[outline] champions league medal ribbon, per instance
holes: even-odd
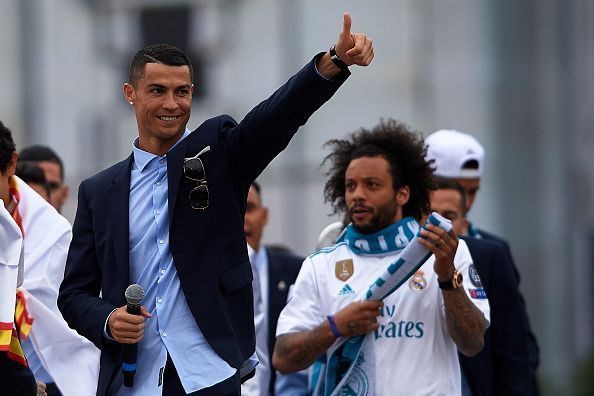
[[[338,344],[330,353],[327,363],[324,383],[314,385],[315,395],[324,396],[364,396],[374,392],[375,360],[373,353],[373,349],[370,344],[372,334],[351,337]],[[415,237],[401,252],[397,257],[370,286],[363,300],[382,300],[391,294],[410,278],[425,262],[433,252],[422,246]],[[439,227],[448,232],[451,228],[451,222],[434,211],[429,217],[427,222]],[[342,373],[338,371],[343,367],[347,367]]]

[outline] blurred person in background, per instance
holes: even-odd
[[[248,245],[255,251],[251,259],[253,269],[258,275],[262,300],[262,309],[265,314],[263,324],[260,329],[256,326],[256,338],[258,357],[260,361],[254,378],[244,383],[242,387],[242,394],[249,395],[274,395],[277,374],[271,366],[271,359],[275,341],[276,327],[279,315],[286,304],[289,289],[294,283],[304,258],[295,255],[283,249],[261,245],[264,229],[268,222],[269,209],[262,204],[262,190],[259,183],[253,182],[248,192],[244,222],[244,229]],[[307,391],[307,377],[302,381],[303,377],[297,377],[297,381],[301,386],[303,391]],[[290,394],[283,388],[279,394]],[[284,378],[285,383],[291,378]]]
[[[49,202],[51,190],[46,178],[43,170],[37,163],[28,161],[19,161],[18,160],[15,175],[26,183],[35,191],[47,201]]]
[[[472,135],[455,130],[439,130],[426,137],[425,142],[427,146],[427,160],[433,160],[434,174],[440,177],[454,179],[464,188],[467,208],[466,213],[470,211],[480,188],[481,178],[483,173],[485,152],[483,147]],[[528,332],[528,351],[529,351],[532,376],[532,395],[539,395],[539,390],[536,373],[539,363],[539,347],[535,336],[531,329],[530,322],[526,311],[524,297],[520,294],[522,305],[524,325]],[[466,233],[469,237],[492,241],[503,245],[511,260],[516,283],[520,284],[520,274],[514,262],[509,244],[506,240],[502,238],[477,227],[469,221]]]
[[[24,161],[36,163],[43,169],[50,191],[50,196],[49,203],[61,213],[63,206],[67,200],[69,195],[69,188],[64,182],[64,167],[63,162],[54,150],[47,146],[39,145],[34,145],[23,148],[19,154],[19,161]]]
[[[35,378],[47,385],[47,395],[89,395],[93,393],[98,367],[98,351],[92,344],[68,327],[58,310],[57,304],[58,288],[63,278],[67,252],[71,237],[71,226],[52,206],[30,187],[15,175],[18,157],[10,130],[0,121],[0,163],[4,169],[0,169],[0,193],[5,207],[17,225],[23,237],[24,250],[23,261],[23,281],[17,294],[17,329],[22,341],[22,349]]]
[[[303,264],[290,299],[279,318],[273,364],[281,373],[295,372],[327,358],[325,370],[318,370],[318,379],[326,380],[326,392],[341,384],[345,369],[340,360],[336,361],[328,353],[345,338],[364,335],[371,345],[361,360],[370,370],[357,370],[340,388],[341,394],[410,395],[461,394],[460,372],[457,350],[471,357],[482,349],[484,332],[488,325],[489,307],[487,300],[470,298],[471,281],[462,275],[472,263],[464,242],[458,240],[452,229],[449,233],[432,224],[425,225],[417,238],[420,219],[428,213],[432,171],[425,159],[425,147],[422,138],[394,120],[387,120],[369,130],[363,128],[343,140],[332,140],[327,143],[333,150],[325,159],[331,164],[324,191],[326,200],[339,212],[347,211],[351,221],[340,242],[308,257]],[[382,300],[362,300],[377,277],[382,270],[398,265],[395,260],[407,245],[414,241],[432,253],[411,278]]]
[[[485,334],[485,344],[483,350],[477,355],[470,357],[459,354],[462,372],[462,396],[495,395],[531,395],[532,379],[528,348],[528,334],[524,320],[524,313],[517,282],[509,256],[503,245],[487,240],[463,236],[467,228],[465,190],[455,179],[436,177],[434,187],[430,195],[430,206],[432,210],[452,221],[453,230],[467,243],[473,263],[464,275],[470,279],[473,286],[470,297],[480,299],[488,299],[490,308],[490,325]]]
[[[287,145],[300,126],[337,91],[350,74],[349,65],[367,66],[373,58],[373,44],[364,33],[350,33],[351,17],[345,13],[341,32],[335,46],[318,55],[269,98],[258,105],[239,124],[227,115],[208,119],[193,132],[186,129],[191,110],[193,86],[192,67],[186,54],[174,47],[164,44],[145,47],[133,56],[123,94],[136,116],[138,132],[129,158],[82,182],[79,190],[73,237],[59,298],[60,309],[70,325],[94,343],[102,352],[97,395],[116,393],[146,395],[154,394],[235,395],[240,394],[240,382],[252,377],[256,363],[252,274],[243,226],[247,194],[252,182]],[[133,389],[124,387],[121,370],[123,344],[138,344],[136,379]],[[124,293],[130,283],[139,283],[146,292],[140,317],[126,312]]]

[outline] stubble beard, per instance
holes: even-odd
[[[395,202],[391,202],[379,207],[374,210],[374,214],[368,222],[364,224],[356,224],[353,220],[352,216],[349,209],[349,217],[351,221],[357,230],[359,232],[363,234],[371,234],[381,230],[385,228],[394,223],[394,221],[397,211],[397,206]]]

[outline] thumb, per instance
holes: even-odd
[[[347,11],[343,15],[343,27],[342,34],[345,35],[350,35],[351,23],[352,23],[350,15]]]
[[[141,315],[145,317],[145,318],[149,318],[152,317],[151,313],[143,306],[141,306]]]

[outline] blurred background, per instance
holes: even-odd
[[[166,41],[185,50],[193,60],[196,88],[190,130],[205,119],[225,112],[238,120],[315,55],[333,45],[342,26],[342,13],[347,9],[353,18],[353,31],[365,31],[374,41],[376,57],[369,69],[353,68],[353,75],[335,97],[313,116],[288,147],[261,176],[264,204],[270,208],[270,223],[265,232],[265,242],[285,245],[303,255],[313,252],[318,234],[327,224],[338,219],[322,201],[323,173],[319,165],[326,153],[322,143],[392,116],[426,135],[438,129],[457,129],[474,135],[486,148],[486,171],[479,197],[469,217],[475,224],[508,238],[522,278],[521,287],[541,350],[539,377],[544,395],[594,394],[593,333],[594,221],[594,2],[589,0],[506,0],[502,1],[432,0],[317,1],[311,0],[95,0],[0,0],[0,118],[14,133],[18,149],[33,144],[48,144],[62,156],[71,195],[63,214],[72,222],[76,208],[76,192],[80,181],[128,155],[137,132],[133,113],[121,95],[130,58],[143,45]]]

